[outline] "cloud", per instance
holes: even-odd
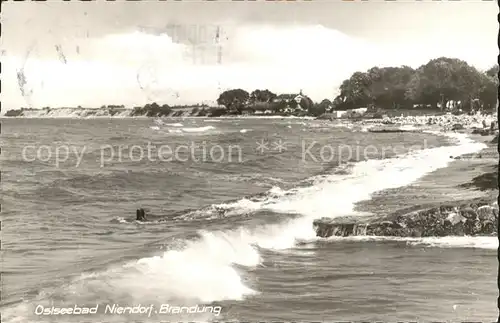
[[[378,46],[319,25],[300,26],[244,25],[225,29],[219,40],[220,49],[211,39],[195,46],[175,36],[160,33],[152,34],[141,31],[121,34],[114,34],[99,38],[55,39],[53,44],[37,44],[46,47],[52,45],[53,58],[39,58],[35,50],[27,57],[10,57],[3,59],[6,70],[3,74],[6,86],[1,94],[6,110],[30,105],[37,108],[45,106],[99,106],[105,104],[141,105],[153,101],[171,104],[186,104],[205,101],[214,102],[223,89],[240,87],[250,91],[257,88],[267,88],[277,93],[297,92],[301,89],[315,100],[326,98],[332,99],[340,82],[358,70],[365,70],[375,65],[383,66],[404,64],[416,67],[431,58],[446,55],[461,58],[457,53],[463,53],[466,58],[473,59],[474,51],[458,48],[441,48],[437,46],[424,51],[416,43],[414,47],[390,46]],[[22,97],[17,80],[17,73],[22,67],[26,80],[26,85],[33,93],[30,98]],[[58,45],[66,60],[61,60],[55,46]],[[219,51],[221,55],[221,64],[217,63]]]

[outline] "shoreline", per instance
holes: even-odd
[[[154,119],[170,119],[174,120],[185,119],[199,119],[218,120],[251,119],[287,119],[310,120],[317,120],[317,117],[307,116],[268,116],[242,115],[240,116],[220,116],[216,117],[206,116],[167,116],[159,117],[137,116],[88,116],[84,117],[80,116],[11,116],[0,116],[0,120],[5,119]],[[337,119],[340,120],[348,121],[348,119]]]
[[[380,126],[380,132],[431,132],[437,135],[447,137],[454,133],[460,133],[476,142],[487,143],[488,147],[475,153],[449,157],[454,160],[465,160],[479,156],[490,150],[493,137],[499,133],[494,120],[494,115],[450,115],[396,117],[381,119],[370,119],[360,120],[338,119],[338,124],[365,126],[363,131],[376,132],[369,130]],[[401,223],[402,219],[372,219],[373,222],[361,224],[356,221],[347,220],[342,217],[334,219],[323,219],[315,220],[313,224],[319,237],[328,237],[334,235],[346,236],[359,235],[367,235],[367,233],[374,233],[378,236],[402,236],[417,237],[423,235],[417,231],[436,230],[436,236],[440,236],[439,230],[434,227],[430,228],[428,226],[437,224],[422,224],[423,227],[406,231],[402,229],[408,223]],[[183,120],[201,119],[205,121],[250,119],[312,120],[318,119],[313,117],[281,116],[232,116],[210,117],[186,116],[184,117],[163,117],[159,119]],[[421,223],[426,218],[433,215],[439,209],[445,207],[447,211],[437,217],[442,223],[452,212],[462,214],[455,209],[461,207],[456,200],[432,206],[416,215]],[[459,232],[466,234],[496,234],[496,227],[491,229],[490,221],[498,221],[498,206],[492,198],[487,201],[482,201],[483,205],[487,205],[491,208],[496,210],[494,217],[490,214],[488,218],[487,228],[483,228],[479,231],[471,229],[456,231],[456,228],[447,227],[447,234]],[[463,183],[463,189],[475,188],[479,185],[485,186],[481,191],[496,190],[491,186],[495,181],[494,170],[476,176],[470,183]],[[18,119],[71,119],[158,119],[154,117],[141,116],[133,117],[102,116],[84,117],[22,117],[4,117]],[[477,128],[491,130],[486,133],[473,133]],[[475,204],[474,199],[462,202],[471,205]],[[471,226],[481,227],[484,223],[479,222]],[[474,221],[479,221],[476,215]],[[451,168],[449,164],[444,168]],[[484,127],[485,122],[489,127]],[[492,162],[491,167],[496,166]],[[321,120],[328,122],[333,121]]]
[[[497,120],[496,114],[480,114],[470,115],[464,114],[460,115],[446,114],[437,114],[433,115],[411,116],[400,116],[380,118],[352,119],[346,118],[328,119],[312,116],[300,116],[288,115],[284,116],[278,115],[232,115],[214,116],[172,115],[159,117],[155,116],[103,115],[75,116],[68,115],[58,116],[9,116],[1,115],[0,119],[154,119],[170,119],[174,120],[185,119],[224,120],[252,119],[256,120],[261,119],[278,119],[317,120],[325,122],[331,122],[372,126],[382,126],[390,128],[395,128],[399,126],[414,126],[416,129],[406,129],[408,131],[426,128],[445,128],[445,130],[462,130],[470,128],[483,128],[483,120],[489,126]],[[461,125],[461,127],[457,126],[457,129],[451,129],[456,125]],[[496,131],[499,125],[496,125]]]
[[[456,186],[465,191],[470,189],[480,191],[482,196],[462,200],[443,202],[436,202],[413,206],[401,209],[382,216],[371,215],[365,218],[346,216],[335,218],[324,218],[316,219],[312,224],[318,238],[343,237],[401,237],[406,238],[439,237],[451,236],[455,237],[466,236],[498,236],[497,228],[499,209],[497,198],[498,194],[498,156],[496,144],[491,140],[495,135],[486,136],[475,135],[468,131],[464,131],[468,138],[480,143],[486,143],[486,147],[475,153],[464,154],[454,159],[445,169],[453,168],[453,163],[462,162],[478,157],[484,162],[482,166],[476,166],[466,165],[474,170],[480,168],[480,175],[471,176],[471,180]],[[438,131],[445,135],[445,131]]]

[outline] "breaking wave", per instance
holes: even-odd
[[[255,292],[246,285],[241,276],[231,265],[236,264],[248,267],[258,266],[261,262],[259,248],[278,250],[288,249],[300,243],[317,240],[312,225],[312,219],[328,216],[364,215],[353,211],[355,203],[359,201],[369,199],[372,193],[380,190],[404,186],[435,170],[446,166],[450,161],[449,155],[458,155],[475,152],[484,148],[485,144],[473,142],[463,134],[448,134],[457,141],[456,145],[429,149],[411,153],[399,158],[363,161],[354,165],[349,174],[337,174],[315,179],[314,185],[285,191],[275,186],[264,196],[253,199],[247,198],[232,202],[212,206],[216,208],[250,213],[258,211],[268,211],[297,214],[300,216],[280,223],[239,228],[225,231],[201,231],[199,239],[190,242],[182,248],[167,251],[162,255],[150,258],[144,258],[127,266],[136,268],[129,280],[146,280],[145,273],[156,277],[161,275],[165,285],[155,283],[158,289],[162,286],[166,289],[163,293],[174,293],[178,296],[187,297],[197,297],[205,301],[214,301],[224,299],[239,299]],[[458,241],[467,241],[467,238],[453,238],[441,239],[422,238],[407,241],[435,246],[458,245]],[[200,272],[194,281],[189,274],[195,267]],[[474,244],[479,247],[490,246],[489,242]]]
[[[497,236],[476,236],[472,237],[468,236],[458,236],[436,237],[424,237],[420,238],[404,237],[361,236],[351,236],[349,237],[330,237],[325,240],[334,241],[395,241],[404,242],[408,245],[413,246],[436,247],[443,248],[474,248],[481,249],[496,250],[499,245]]]
[[[212,126],[205,126],[203,127],[198,127],[182,128],[182,131],[185,132],[192,133],[205,132],[210,130],[214,130],[216,128]]]
[[[203,230],[198,232],[198,238],[169,245],[170,249],[157,256],[143,258],[105,271],[81,278],[85,283],[72,283],[57,295],[61,299],[71,299],[76,294],[90,296],[101,295],[101,299],[111,299],[117,294],[135,298],[128,303],[154,301],[162,294],[162,301],[177,300],[208,303],[225,300],[240,300],[249,295],[257,293],[245,279],[242,271],[234,267],[235,264],[249,269],[259,266],[262,260],[259,249],[285,250],[301,244],[318,240],[311,222],[317,218],[351,215],[365,216],[354,211],[355,203],[368,199],[377,191],[404,186],[439,168],[446,167],[450,160],[449,155],[456,156],[479,151],[487,145],[474,142],[464,134],[445,134],[455,140],[456,145],[428,149],[415,152],[396,158],[358,162],[346,173],[334,174],[317,177],[310,186],[284,190],[275,186],[264,195],[254,198],[245,198],[237,201],[212,206],[212,208],[248,213],[268,211],[299,216],[274,224],[244,226],[229,230],[209,231]],[[492,249],[498,246],[496,238],[447,237],[443,238],[405,238],[408,244],[442,247],[470,247]],[[362,240],[372,239],[385,240],[392,238],[364,237],[352,237],[344,239]],[[210,126],[197,128],[181,128],[195,131],[207,131],[215,128]]]

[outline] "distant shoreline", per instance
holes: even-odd
[[[97,108],[69,107],[51,108],[47,107],[41,109],[27,108],[15,109],[6,111],[0,118],[69,118],[73,119],[84,118],[228,118],[226,119],[253,118],[257,119],[264,118],[274,119],[285,118],[317,119],[332,120],[348,120],[385,119],[401,115],[408,116],[435,116],[447,113],[437,109],[422,108],[404,109],[377,109],[371,110],[365,108],[342,110],[327,110],[322,113],[301,109],[286,111],[257,110],[238,113],[223,107],[208,106],[202,105],[180,106],[176,107],[162,106],[151,104],[143,107],[127,108],[122,105],[110,105]]]
[[[243,115],[235,116],[237,115],[223,116],[214,117],[208,116],[172,116],[160,117],[138,116],[88,116],[84,117],[78,116],[7,116],[1,115],[0,119],[153,119],[157,118],[174,119],[211,119],[215,120],[228,119],[293,119],[310,120],[314,120],[318,119],[317,117],[307,116],[296,116],[262,115]],[[346,121],[350,119],[338,119],[339,121],[342,120]]]
[[[107,118],[126,119],[142,119],[159,118],[184,119],[186,118],[235,119],[318,119],[328,121],[340,120],[356,122],[356,121],[379,120],[399,118],[400,114],[403,118],[420,117],[435,117],[447,114],[438,110],[415,109],[399,110],[388,110],[381,112],[376,116],[369,112],[352,117],[350,116],[335,116],[335,111],[330,113],[324,113],[318,116],[304,113],[296,114],[273,114],[269,113],[235,114],[206,114],[192,113],[192,109],[183,109],[173,110],[167,114],[160,114],[148,115],[146,110],[143,115],[133,115],[134,109],[121,109],[110,113],[107,109],[99,108],[57,108],[53,109],[33,109],[11,110],[6,111],[4,115],[0,115],[0,119],[92,119],[96,118],[103,119]],[[456,116],[467,115],[464,113]]]

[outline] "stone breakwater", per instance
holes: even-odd
[[[497,128],[496,122],[497,118],[496,114],[490,115],[474,114],[476,115],[461,115],[445,114],[447,115],[431,116],[418,116],[396,117],[386,118],[381,121],[382,124],[398,124],[420,126],[435,126],[440,127],[445,130],[461,130],[452,128],[460,128],[456,125],[461,125],[460,129],[466,129],[477,128],[482,129],[486,128],[491,129],[493,124],[493,128]]]
[[[498,205],[491,202],[479,201],[454,205],[444,205],[417,210],[401,214],[396,214],[380,219],[364,221],[355,217],[343,217],[331,219],[325,218],[314,220],[313,225],[317,236],[324,238],[335,236],[382,236],[405,237],[425,237],[460,236],[497,235],[498,211]]]
[[[496,114],[492,115],[483,115],[479,114],[473,115],[457,115],[448,114],[436,116],[413,116],[387,117],[383,119],[374,119],[358,120],[354,122],[363,125],[362,131],[377,133],[391,133],[414,132],[421,132],[427,130],[440,131],[444,132],[453,131],[466,132],[483,136],[498,135],[498,125],[496,119]]]

